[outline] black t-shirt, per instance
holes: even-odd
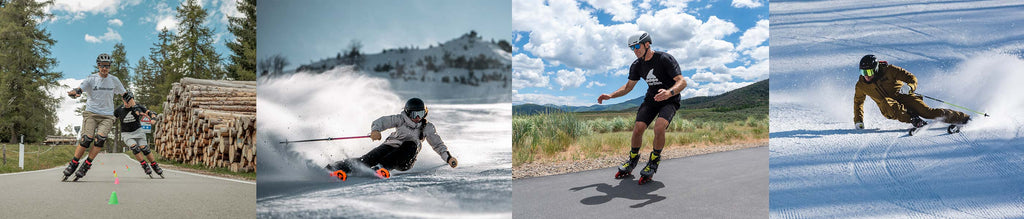
[[[142,119],[142,115],[149,110],[140,104],[136,104],[136,105],[132,107],[126,108],[123,105],[115,109],[114,114],[121,123],[121,132],[131,132],[135,131],[141,127],[140,119]],[[137,114],[132,112],[138,112],[138,116]]]
[[[646,102],[655,102],[653,97],[657,95],[659,89],[669,89],[677,82],[672,79],[676,76],[681,75],[681,71],[674,57],[669,54],[659,51],[655,51],[652,57],[648,62],[638,58],[631,64],[628,79],[631,80],[637,80],[644,79],[649,86],[644,100]],[[664,101],[665,102],[680,102],[680,97],[678,94]]]

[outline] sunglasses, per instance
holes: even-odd
[[[860,69],[861,73],[861,75],[869,77],[872,77],[875,73],[876,72],[872,69]]]
[[[630,47],[632,50],[636,50],[641,48],[641,44],[638,44],[634,45],[630,46]]]
[[[100,68],[110,68],[111,65],[109,64],[105,64],[107,65],[99,65]]]

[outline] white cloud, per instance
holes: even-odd
[[[591,14],[596,12],[580,9],[578,2],[570,0],[552,0],[548,1],[540,0],[513,1],[513,30],[528,33],[530,41],[523,46],[524,51],[528,51],[536,57],[544,59],[547,63],[555,66],[563,64],[571,68],[581,68],[599,72],[603,72],[617,68],[633,60],[631,53],[624,45],[625,41],[629,36],[639,31],[634,24],[622,24],[607,26],[599,24],[597,19]]]
[[[108,20],[108,24],[112,26],[123,26],[123,22],[119,19],[110,19],[112,20]]]
[[[765,59],[757,62],[755,64],[748,67],[744,66],[739,66],[728,70],[729,74],[742,78],[745,80],[753,80],[757,81],[768,78],[769,74],[769,60]]]
[[[121,41],[122,39],[119,33],[108,27],[107,29],[108,31],[103,35],[99,37],[94,36],[87,34],[86,33],[84,38],[86,42],[93,43],[100,43],[104,41]]]
[[[549,80],[548,76],[544,75],[544,68],[543,61],[538,58],[531,58],[524,54],[520,53],[512,57],[513,71],[513,75],[512,86],[515,91],[526,87],[547,87],[549,84]]]
[[[635,17],[636,11],[633,10],[632,1],[616,0],[586,0],[588,4],[589,4],[596,8],[604,11],[612,15],[613,15],[612,20],[614,21],[625,22],[633,20]]]
[[[147,16],[142,18],[141,20],[146,23],[150,23],[155,24],[155,30],[158,32],[165,28],[172,32],[176,32],[178,28],[177,25],[178,21],[175,17],[176,10],[170,6],[165,2],[160,1],[153,6],[155,10],[151,11]]]
[[[237,10],[237,0],[221,0],[219,10],[222,15],[221,20],[222,24],[226,25],[229,24],[228,17],[242,17],[244,14]]]
[[[156,29],[157,31],[161,31],[166,28],[167,29],[172,32],[176,32],[178,29],[178,25],[179,21],[173,16],[168,16],[161,18],[156,24]]]
[[[712,96],[727,92],[732,90],[746,86],[755,83],[753,82],[724,82],[720,83],[711,83],[699,85],[689,86],[680,93],[681,98],[686,98],[698,96]],[[688,79],[688,86],[690,81]]]
[[[578,100],[573,96],[559,96],[544,94],[519,94],[517,91],[513,90],[513,95],[512,99],[514,104],[520,104],[529,103],[541,105],[549,104],[558,105],[581,106],[588,105]]]
[[[51,21],[66,19],[72,21],[82,19],[88,14],[94,15],[99,14],[114,15],[118,13],[118,10],[128,7],[137,5],[141,3],[141,0],[55,0],[52,5],[46,6],[44,9],[45,12],[55,14],[55,17]]]
[[[739,8],[744,8],[742,7],[751,8],[756,8],[762,6],[762,3],[758,0],[733,0],[731,5],[734,7]]]
[[[591,87],[596,86],[601,87],[606,86],[606,84],[596,81],[590,81],[586,86],[586,88],[593,88]]]
[[[752,58],[756,59],[757,60],[767,60],[769,57],[769,53],[770,47],[766,45],[767,46],[760,46],[756,48],[749,50],[745,51],[744,54],[748,55]]]
[[[583,84],[586,80],[585,76],[587,72],[586,70],[576,68],[571,71],[563,69],[557,71],[555,81],[561,86],[560,90],[564,90],[568,88],[576,88]]]
[[[699,82],[718,82],[716,83],[727,82],[732,81],[732,76],[728,74],[717,74],[710,72],[698,72],[692,76],[692,80]]]
[[[82,118],[75,113],[75,109],[80,106],[77,99],[71,99],[65,94],[73,87],[77,87],[85,80],[66,78],[58,81],[61,86],[53,87],[47,90],[47,94],[52,97],[60,98],[56,112],[57,120],[56,128],[62,131],[66,126],[82,126]]]
[[[736,49],[741,50],[751,48],[760,45],[764,42],[769,39],[769,22],[766,18],[757,22],[756,26],[749,29],[740,37],[740,42]]]

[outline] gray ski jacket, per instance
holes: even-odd
[[[395,128],[395,132],[391,133],[385,140],[383,144],[398,148],[404,141],[412,141],[417,143],[417,146],[422,147],[422,141],[420,138],[420,127],[424,126],[422,131],[423,137],[432,147],[435,152],[440,155],[443,161],[447,162],[449,158],[449,154],[446,146],[438,134],[433,124],[428,122],[424,123],[415,123],[409,118],[402,114],[384,116],[374,121],[371,126],[371,130],[380,132],[387,129]]]

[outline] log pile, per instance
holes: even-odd
[[[156,152],[165,158],[195,165],[203,165],[210,168],[220,167],[227,168],[234,172],[256,172],[255,130],[256,108],[256,83],[252,81],[207,80],[188,78],[184,78],[173,85],[163,105],[163,114],[158,116],[154,135]]]

